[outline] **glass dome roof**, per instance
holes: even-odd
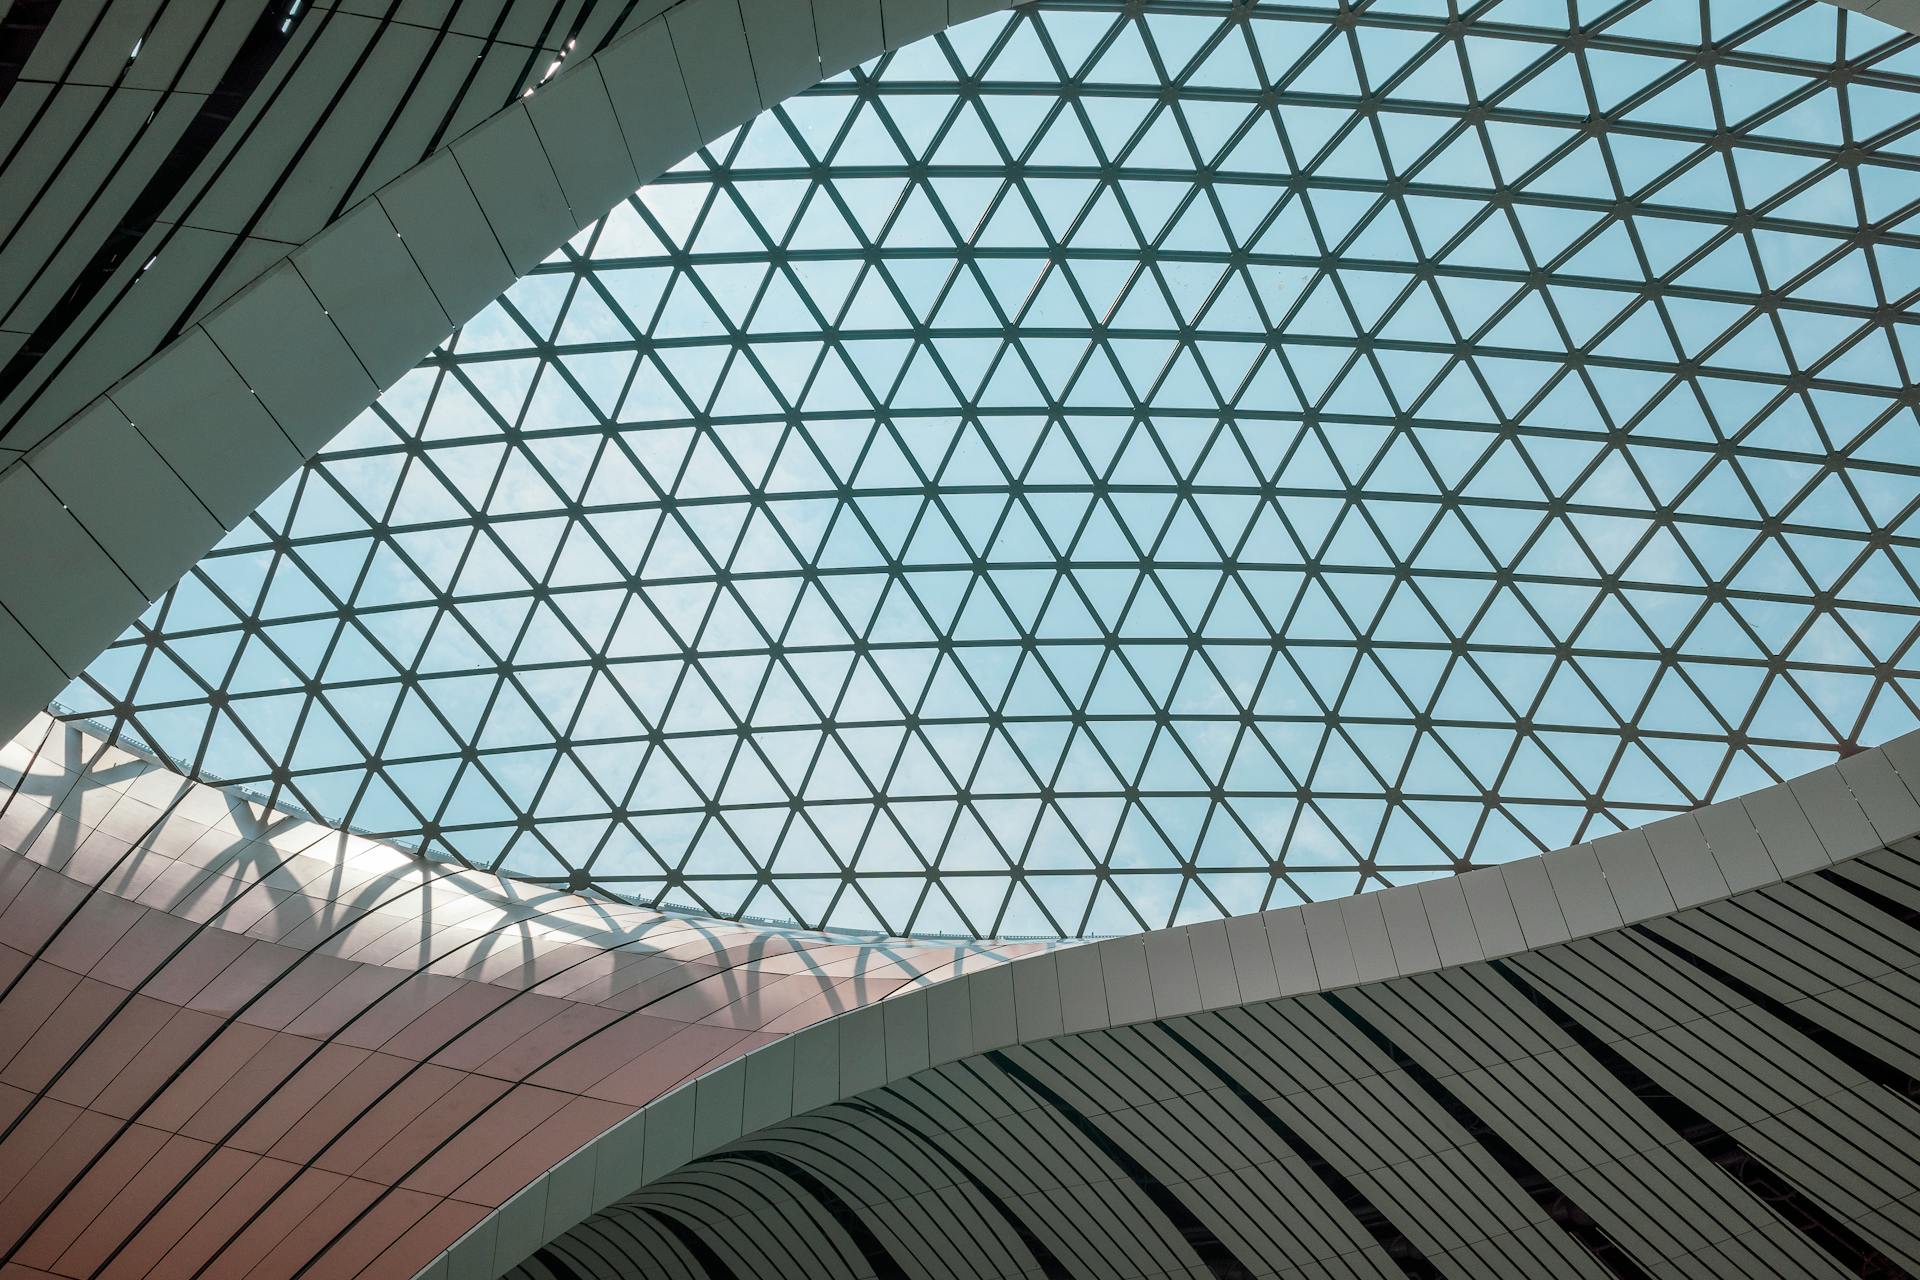
[[[111,722],[199,774],[481,867],[729,916],[924,935],[1102,935],[1354,892],[1555,847],[1785,777],[1916,725],[1920,470],[1908,304],[1920,286],[1919,61],[1912,39],[1829,4],[1385,0],[1363,7],[1068,4],[981,20],[822,85],[709,147],[573,241],[406,377],[200,564],[62,696],[63,713]]]

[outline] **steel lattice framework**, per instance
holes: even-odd
[[[1057,5],[975,23],[822,85],[700,153],[580,236],[409,375],[198,567],[62,696],[63,713],[113,722],[195,772],[479,866],[718,913],[905,934],[1106,934],[1351,892],[1552,847],[1750,788],[1916,725],[1920,470],[1907,307],[1920,284],[1919,60],[1912,38],[1821,4],[1384,1],[1356,9],[1178,3]]]

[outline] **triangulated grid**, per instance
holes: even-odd
[[[1920,447],[1906,347],[1920,264],[1915,40],[1826,4],[1385,1],[1358,8],[1169,2],[1050,5],[972,23],[824,84],[710,146],[578,237],[406,377],[206,559],[62,696],[64,713],[113,722],[198,773],[483,867],[726,915],[917,935],[1109,934],[1349,893],[1565,844],[1784,777],[1916,725]]]

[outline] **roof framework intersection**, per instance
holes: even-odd
[[[712,913],[899,934],[1106,935],[1347,893],[1555,847],[1787,777],[1920,724],[1920,535],[1911,302],[1920,285],[1920,59],[1913,38],[1824,4],[1381,1],[1358,9],[1170,3],[1040,5],[910,46],[797,97],[686,161],[555,254],[393,388],[160,601],[60,699],[64,714],[110,722],[199,774],[478,866]]]

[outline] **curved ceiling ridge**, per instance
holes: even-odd
[[[617,1266],[599,1248],[632,1237],[604,1217],[625,1202],[647,1206],[647,1186],[739,1158],[750,1162],[792,1120],[798,1173],[864,1192],[856,1167],[822,1156],[873,1110],[903,1110],[942,1132],[987,1097],[963,1087],[927,1111],[915,1083],[941,1071],[1023,1074],[1019,1063],[1041,1063],[1076,1096],[1087,1085],[1076,1047],[1132,1026],[1210,1038],[1208,1015],[1241,1013],[1241,1034],[1265,1023],[1289,1046],[1223,1053],[1231,1069],[1194,1073],[1179,1093],[1225,1088],[1257,1100],[1335,1079],[1333,1113],[1378,1100],[1354,1073],[1406,1074],[1467,1133],[1497,1133],[1449,1091],[1462,1068],[1445,1039],[1394,1041],[1429,1016],[1463,1020],[1508,1049],[1541,1035],[1494,1001],[1476,1009],[1452,990],[1503,979],[1590,1045],[1618,1035],[1561,1014],[1553,999],[1584,1005],[1583,1017],[1665,1025],[1663,999],[1688,1010],[1675,991],[1702,972],[1728,989],[1722,999],[1777,1021],[1886,1087],[1902,1088],[1902,1061],[1823,1029],[1701,954],[1735,955],[1746,933],[1775,940],[1768,894],[1797,889],[1810,903],[1833,897],[1819,925],[1799,922],[1807,944],[1799,954],[1735,966],[1787,991],[1834,994],[1828,956],[1858,956],[1847,913],[1896,922],[1904,954],[1920,950],[1911,907],[1914,837],[1920,835],[1920,733],[1911,733],[1800,778],[1593,843],[1402,888],[1052,950],[962,978],[911,990],[811,1028],[682,1085],[589,1144],[469,1233],[423,1274],[450,1280],[545,1279],[548,1265]],[[1616,1191],[1583,1181],[1558,1190],[1510,1146],[1495,1158],[1518,1183],[1563,1198],[1574,1185],[1593,1192],[1615,1222],[1646,1211]],[[1641,1010],[1610,1005],[1554,966],[1580,971],[1598,953],[1609,989],[1663,992]],[[1649,977],[1601,944],[1662,948],[1664,938],[1682,976]],[[1179,1162],[1177,1143],[1112,1139],[1063,1110],[1091,1141],[1136,1149],[1148,1163]],[[1236,1222],[1238,1213],[1200,1180],[1168,1179],[1213,1222]],[[1347,1166],[1370,1157],[1333,1135],[1358,1119],[1314,1120],[1308,1136],[1328,1140]],[[1382,1055],[1378,1068],[1355,1066],[1359,1045],[1314,1032],[1329,1020],[1367,1038]],[[863,1233],[872,1203],[828,1214],[829,1232]],[[1184,1079],[1181,1070],[1114,1062],[1116,1077]],[[1827,1244],[1846,1238],[1806,1211],[1787,1219]],[[1614,1227],[1614,1244],[1595,1226],[1580,1251],[1641,1246]],[[1013,1092],[1011,1108],[1061,1102],[1037,1086]],[[1625,1080],[1648,1080],[1623,1056],[1606,1060]],[[1071,1185],[1085,1167],[1069,1160],[1055,1174]],[[910,1238],[911,1225],[895,1218],[885,1234]],[[1432,1202],[1427,1183],[1402,1206]],[[1857,981],[1899,981],[1891,967]],[[1802,1193],[1778,1179],[1765,1184],[1790,1197]],[[1185,1237],[1205,1258],[1203,1233]],[[751,1218],[753,1193],[734,1207]],[[947,1148],[966,1163],[969,1142]]]

